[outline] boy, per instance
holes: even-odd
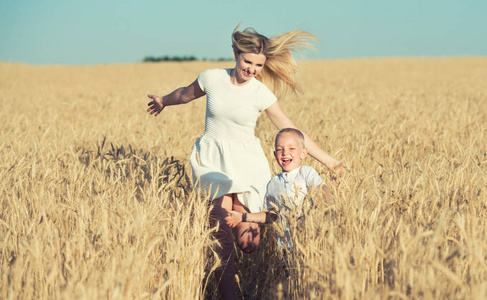
[[[269,211],[256,213],[243,213],[227,210],[228,215],[225,219],[226,224],[230,227],[235,227],[241,222],[266,223],[277,221],[277,214],[271,205],[271,202],[281,210],[286,206],[290,207],[299,206],[312,187],[321,185],[325,199],[328,204],[333,204],[333,198],[329,190],[315,169],[309,166],[301,166],[301,161],[307,156],[307,150],[304,143],[304,136],[299,130],[292,128],[284,128],[276,135],[274,155],[283,172],[273,177],[268,183],[266,197],[268,204]],[[279,237],[279,244],[281,244],[281,238]]]

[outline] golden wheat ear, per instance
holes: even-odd
[[[210,226],[208,196],[192,187],[189,157],[193,142],[204,132],[205,101],[173,108],[161,119],[148,118],[140,110],[143,91],[156,89],[165,94],[207,68],[226,68],[228,62],[203,62],[81,66],[35,66],[0,61],[0,299],[219,299],[215,273],[223,263],[218,255],[219,245],[213,238],[218,229]],[[238,297],[251,299],[486,299],[487,212],[486,95],[487,61],[486,57],[398,58],[381,58],[310,60],[304,65],[299,61],[301,83],[304,93],[297,99],[283,99],[281,104],[287,115],[328,153],[353,167],[338,186],[328,181],[337,205],[329,207],[319,200],[307,211],[304,219],[293,221],[293,253],[284,253],[276,238],[285,231],[278,222],[261,227],[261,244],[251,256],[235,250],[233,258],[239,280]],[[255,130],[274,174],[281,172],[272,157],[275,126],[265,118],[258,118]],[[328,168],[309,158],[308,163],[324,176]]]

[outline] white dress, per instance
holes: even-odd
[[[240,202],[252,212],[261,212],[266,208],[265,199],[266,186],[271,176],[268,162],[265,156],[259,140],[255,135],[254,131],[259,114],[273,104],[277,99],[273,93],[261,82],[253,78],[246,84],[242,86],[236,86],[232,84],[230,76],[231,69],[213,69],[202,72],[198,77],[198,83],[207,96],[205,127],[205,132],[196,142],[193,148],[190,159],[195,187],[200,188],[210,193],[210,199],[215,199],[227,194],[236,193]]]

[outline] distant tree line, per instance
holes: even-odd
[[[200,60],[195,56],[171,56],[165,55],[167,56],[161,56],[157,57],[153,56],[146,56],[143,61],[144,62],[165,62],[169,61],[174,62],[195,61],[196,61]],[[210,61],[229,61],[233,59],[228,58],[220,58],[218,59],[210,59]],[[209,59],[203,58],[202,61],[206,61]]]

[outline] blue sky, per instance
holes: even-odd
[[[344,58],[410,56],[487,56],[487,0],[482,0],[378,1],[278,0],[191,0],[160,1],[152,0],[130,1],[96,0],[72,1],[44,0],[0,0],[0,60],[33,64],[92,64],[140,62],[146,56],[174,56],[195,55],[198,59],[232,58],[230,36],[237,23],[242,22],[242,27],[253,27],[261,33],[269,37],[278,33],[298,28],[313,33],[322,41],[317,46],[318,51],[309,58]]]

